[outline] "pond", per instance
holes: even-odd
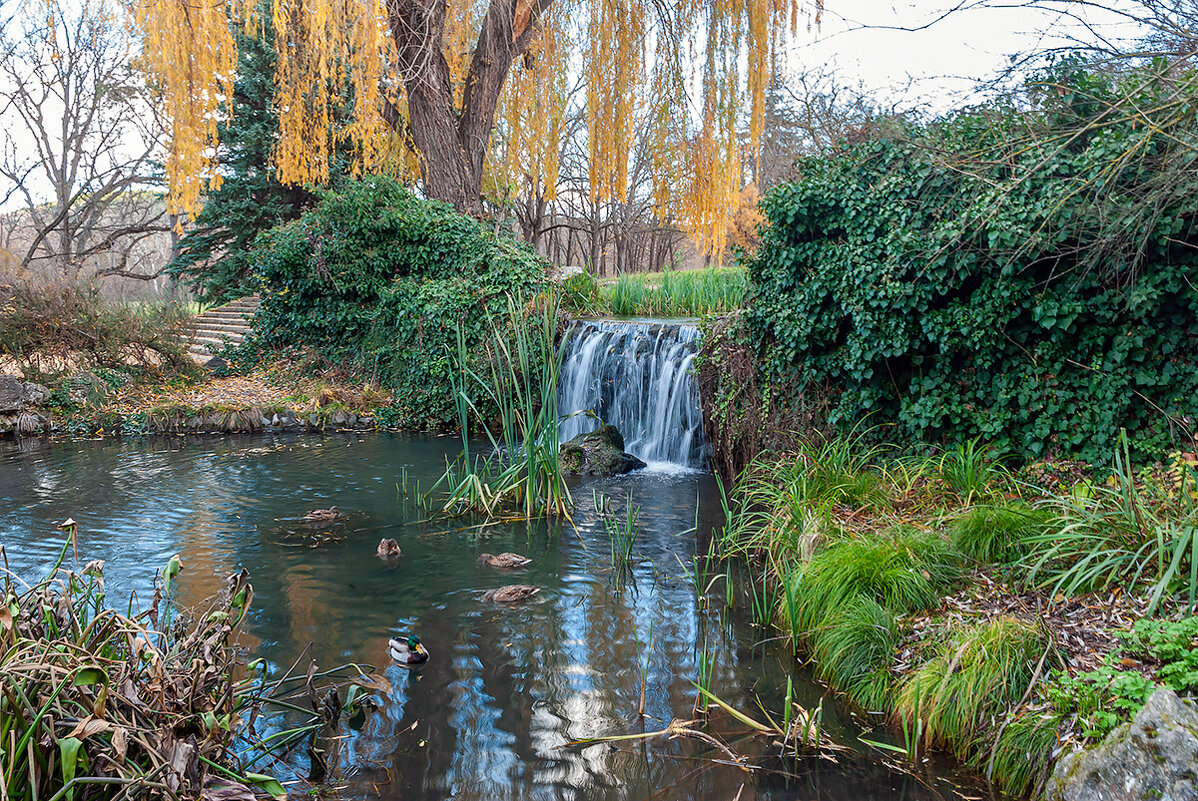
[[[109,600],[150,596],[154,571],[178,553],[184,565],[178,588],[180,603],[192,606],[219,591],[226,575],[245,567],[256,589],[247,645],[279,674],[309,652],[323,669],[352,661],[384,666],[392,687],[362,728],[345,730],[333,783],[343,799],[838,799],[926,799],[955,797],[957,784],[949,766],[936,766],[915,776],[889,770],[857,740],[869,716],[852,716],[800,671],[794,698],[808,708],[825,701],[824,725],[837,739],[858,749],[829,760],[761,761],[752,773],[714,760],[711,748],[694,740],[635,741],[564,747],[571,740],[664,728],[671,720],[692,718],[699,663],[711,660],[713,693],[744,711],[780,710],[788,677],[798,670],[786,644],[750,625],[739,585],[730,611],[723,580],[714,581],[706,598],[688,572],[722,518],[719,490],[709,473],[666,466],[614,479],[575,481],[575,525],[541,522],[475,526],[469,521],[428,520],[397,489],[403,475],[426,488],[460,447],[456,438],[427,435],[347,434],[164,438],[84,441],[0,440],[0,540],[9,568],[18,575],[40,578],[57,558],[64,540],[55,525],[69,516],[79,523],[79,560],[104,559]],[[597,506],[609,506],[617,517],[629,502],[639,511],[634,567],[624,579],[612,566],[610,539]],[[433,656],[419,673],[388,664],[386,638],[417,632]],[[528,604],[510,607],[484,603],[483,592],[507,583],[529,583],[543,588]],[[526,570],[505,573],[476,563],[483,552],[519,552],[534,560]],[[336,504],[347,516],[341,525],[313,529],[299,520],[305,511]],[[739,750],[762,755],[770,745],[727,726],[724,735]],[[374,556],[380,537],[396,538],[404,552],[393,568]],[[645,721],[637,717],[644,669]],[[966,794],[975,799],[988,791],[966,783]]]

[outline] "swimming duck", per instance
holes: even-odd
[[[497,555],[486,553],[479,554],[478,562],[495,568],[508,569],[523,567],[531,563],[531,559],[515,553],[508,552]]]
[[[310,511],[302,517],[303,522],[320,523],[332,522],[341,519],[341,514],[337,506],[333,506],[327,509],[318,509]]]
[[[381,559],[385,561],[390,561],[395,559],[401,555],[401,551],[400,547],[395,539],[385,538],[380,540],[375,554]]]
[[[429,658],[429,652],[422,644],[420,638],[415,634],[410,634],[406,642],[392,638],[388,642],[388,652],[391,659],[402,665],[415,665],[425,663]]]
[[[487,591],[483,596],[483,602],[513,604],[526,600],[540,591],[539,587],[524,585],[509,585]]]

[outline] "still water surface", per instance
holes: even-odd
[[[256,589],[247,644],[279,673],[309,650],[323,669],[350,661],[384,665],[393,688],[364,726],[333,742],[339,797],[347,799],[770,799],[838,801],[953,798],[959,794],[950,771],[933,768],[918,777],[895,773],[863,754],[847,753],[834,761],[767,762],[751,773],[712,762],[702,743],[666,740],[561,748],[573,739],[637,732],[642,666],[647,665],[645,728],[653,730],[692,716],[700,654],[712,655],[714,693],[744,710],[780,709],[787,675],[797,670],[785,647],[742,619],[744,599],[728,612],[722,581],[704,599],[687,573],[722,519],[718,490],[709,474],[668,469],[605,480],[580,480],[573,485],[577,528],[543,522],[471,527],[466,522],[426,521],[396,490],[403,472],[426,487],[460,448],[453,437],[378,435],[151,438],[78,442],[0,441],[0,540],[10,567],[18,576],[42,576],[63,546],[56,524],[69,516],[79,523],[80,560],[105,559],[109,599],[150,596],[154,572],[176,553],[183,558],[179,603],[194,606],[221,589],[225,575],[246,568]],[[616,516],[629,501],[640,510],[635,568],[621,583],[612,570],[609,539],[595,502],[604,495]],[[386,639],[418,632],[433,657],[419,673],[388,665]],[[530,583],[544,588],[530,603],[512,608],[485,604],[483,592],[507,583]],[[842,742],[855,743],[864,723],[827,698],[824,723]],[[476,564],[483,552],[517,551],[534,559],[529,569],[507,573]],[[313,529],[298,520],[308,510],[336,504],[347,517],[342,525]],[[375,558],[375,547],[383,536],[396,538],[404,551],[394,568]],[[795,699],[813,708],[826,693],[817,682],[800,678]],[[767,745],[730,730],[725,734],[739,750],[760,754]],[[966,796],[988,794],[969,785]]]

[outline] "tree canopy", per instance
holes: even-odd
[[[172,128],[166,166],[172,211],[186,215],[198,209],[203,191],[220,185],[221,175],[216,157],[220,126],[237,77],[239,27],[253,34],[268,20],[274,36],[275,110],[279,118],[273,160],[280,181],[298,184],[326,182],[335,153],[349,151],[357,173],[385,173],[419,183],[424,194],[468,213],[480,213],[485,182],[499,182],[517,164],[552,196],[559,152],[558,140],[571,80],[580,78],[584,87],[591,191],[597,198],[624,198],[635,118],[652,119],[653,201],[661,213],[672,213],[711,253],[723,250],[728,213],[735,209],[745,152],[755,152],[762,132],[766,88],[780,37],[800,23],[798,0],[680,0],[674,3],[641,3],[630,0],[276,0],[265,7],[255,0],[129,0],[144,38],[144,61],[159,82],[164,112]]]

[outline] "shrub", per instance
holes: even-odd
[[[393,180],[378,178],[348,183],[342,191],[325,191],[316,207],[297,220],[259,236],[252,257],[262,284],[262,302],[249,348],[258,349],[295,345],[311,348],[330,362],[374,375],[393,391],[403,419],[415,422],[447,422],[455,417],[451,376],[459,331],[469,352],[476,355],[491,332],[491,320],[504,320],[510,296],[520,307],[545,286],[545,262],[527,246],[440,202],[420,200]]]
[[[1185,113],[1161,112],[1168,84],[1142,71],[1122,77],[1089,75],[1087,108],[1076,103],[1083,90],[1037,95],[1033,102],[977,108],[924,127],[915,126],[800,162],[797,182],[773,189],[761,204],[768,221],[758,253],[746,261],[754,288],[746,319],[770,382],[795,378],[835,399],[831,420],[845,428],[869,412],[878,423],[895,423],[893,437],[899,442],[986,440],[1019,457],[1042,457],[1056,450],[1096,462],[1109,452],[1120,427],[1127,428],[1145,454],[1165,453],[1177,428],[1198,411],[1198,291],[1189,278],[1198,263],[1198,220],[1192,200],[1198,190],[1189,143],[1197,130],[1189,97]],[[1053,76],[1050,83],[1068,86],[1068,76]]]
[[[103,299],[97,287],[69,282],[38,282],[17,278],[0,276],[0,353],[16,360],[31,377],[48,377],[91,367],[97,367],[127,371],[135,367],[189,372],[195,367],[185,353],[181,337],[185,319],[182,308],[171,302],[139,304],[112,302]]]

